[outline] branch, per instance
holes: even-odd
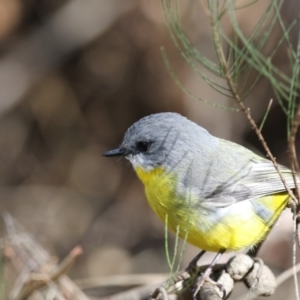
[[[19,294],[14,300],[25,300],[36,290],[46,285],[50,282],[55,281],[61,276],[67,272],[77,259],[83,252],[81,246],[76,246],[69,254],[60,264],[56,266],[48,273],[30,273],[27,280]]]
[[[205,0],[201,0],[204,9],[209,19],[212,30],[212,35],[218,58],[221,65],[221,69],[223,70],[225,78],[233,96],[240,108],[244,113],[250,124],[254,130],[258,138],[266,152],[267,156],[269,157],[273,164],[286,190],[291,198],[296,204],[298,201],[295,196],[291,190],[288,186],[280,170],[275,158],[271,152],[259,128],[254,120],[251,115],[249,108],[246,107],[240,97],[237,91],[232,77],[230,71],[227,60],[225,56],[220,38],[219,31],[216,23],[210,10],[205,2]]]

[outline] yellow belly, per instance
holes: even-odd
[[[221,249],[234,250],[238,250],[253,246],[265,238],[266,235],[282,211],[285,207],[288,200],[288,193],[275,194],[255,200],[266,207],[274,214],[267,224],[254,210],[250,201],[240,201],[224,208],[217,208],[213,211],[209,211],[202,207],[199,199],[183,199],[176,195],[176,177],[167,174],[162,168],[158,168],[149,172],[144,172],[141,168],[136,168],[137,175],[144,184],[147,199],[150,206],[164,223],[167,215],[168,227],[174,232],[178,231],[181,238],[186,238],[189,243],[202,249],[208,251],[217,252]],[[223,210],[220,217],[220,210]]]

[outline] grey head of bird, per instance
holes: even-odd
[[[125,156],[135,168],[140,167],[146,171],[150,171],[154,168],[162,166],[168,169],[176,168],[182,162],[188,163],[196,156],[198,160],[205,157],[213,147],[215,138],[211,135],[203,128],[179,114],[167,112],[149,115],[141,119],[128,128],[125,134],[121,146],[117,149],[109,151],[103,154],[105,156]],[[189,159],[185,159],[187,156]]]

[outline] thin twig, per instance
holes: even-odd
[[[82,289],[89,289],[103,287],[122,287],[139,286],[153,284],[159,284],[163,281],[167,280],[169,274],[126,274],[122,275],[104,276],[98,277],[86,278],[74,280],[77,285]]]
[[[30,234],[15,220],[7,213],[4,216],[7,222],[5,224],[9,226],[5,231],[9,232],[7,237],[5,237],[6,242],[4,251],[7,258],[12,262],[14,267],[19,275],[9,296],[9,299],[13,299],[15,300],[22,295],[26,295],[29,291],[27,286],[31,284],[39,287],[40,281],[42,281],[44,286],[47,286],[47,291],[55,293],[57,300],[64,300],[68,299],[81,300],[90,300],[65,274],[82,251],[81,247],[75,247],[71,252],[68,257],[57,266],[57,263],[44,248],[36,242]],[[39,295],[40,291],[34,289],[34,296]],[[50,281],[56,279],[56,281]]]
[[[290,164],[292,169],[292,173],[295,186],[296,195],[299,201],[299,196],[300,196],[298,184],[297,183],[296,172],[299,173],[299,167],[296,150],[295,144],[296,136],[300,123],[300,104],[298,103],[294,117],[291,126],[290,135],[288,141],[288,148]],[[294,277],[295,289],[296,299],[300,299],[299,290],[298,279],[296,267],[296,263],[297,259],[296,254],[296,243],[300,248],[299,233],[299,202],[296,206],[296,217],[293,221],[294,224],[293,229],[293,237],[294,235],[293,244],[293,273]]]
[[[82,254],[82,249],[80,246],[76,246],[62,262],[52,270],[48,273],[31,273],[26,283],[20,293],[16,298],[16,300],[24,300],[28,298],[32,294],[34,290],[38,289],[46,285],[50,282],[57,280],[61,275],[65,274],[74,263],[77,258]]]
[[[262,144],[265,150],[267,155],[272,162],[286,190],[295,203],[299,203],[295,196],[291,190],[288,186],[280,170],[275,158],[272,154],[269,148],[256,123],[252,117],[250,111],[250,109],[245,106],[238,93],[235,87],[232,77],[230,73],[230,69],[224,53],[223,51],[222,44],[219,37],[219,32],[214,19],[210,11],[205,2],[205,0],[201,0],[204,9],[210,21],[211,26],[212,30],[212,34],[213,40],[219,61],[221,63],[221,67],[224,73],[225,78],[233,96],[235,100],[240,107],[240,108],[244,113],[250,124],[254,130],[259,140]]]
[[[296,195],[298,199],[300,195],[296,177],[296,172],[299,173],[299,167],[296,150],[295,144],[296,136],[300,123],[300,104],[298,104],[296,110],[295,115],[292,122],[290,134],[288,141],[289,157],[291,167],[293,172],[292,172],[295,185]]]
[[[293,276],[294,272],[299,273],[300,271],[300,263],[297,264],[297,265],[290,268],[281,273],[276,279],[277,284],[278,286],[282,284]]]
[[[298,221],[296,217],[293,221],[293,233],[294,237],[293,248],[293,252],[292,259],[294,280],[295,287],[295,291],[296,299],[300,299],[299,290],[298,278],[296,268],[297,257],[296,254],[297,246],[296,248],[297,233]]]

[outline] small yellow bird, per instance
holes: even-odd
[[[176,113],[160,113],[144,117],[129,128],[120,147],[102,154],[107,157],[120,156],[125,156],[131,163],[145,187],[145,192],[150,206],[163,222],[168,221],[168,227],[173,231],[179,230],[179,235],[190,243],[206,251],[220,252],[248,249],[262,241],[266,236],[272,226],[288,203],[289,196],[272,162],[235,143],[212,136],[209,132],[195,123]],[[295,188],[291,170],[283,166],[279,166],[289,188]]]

